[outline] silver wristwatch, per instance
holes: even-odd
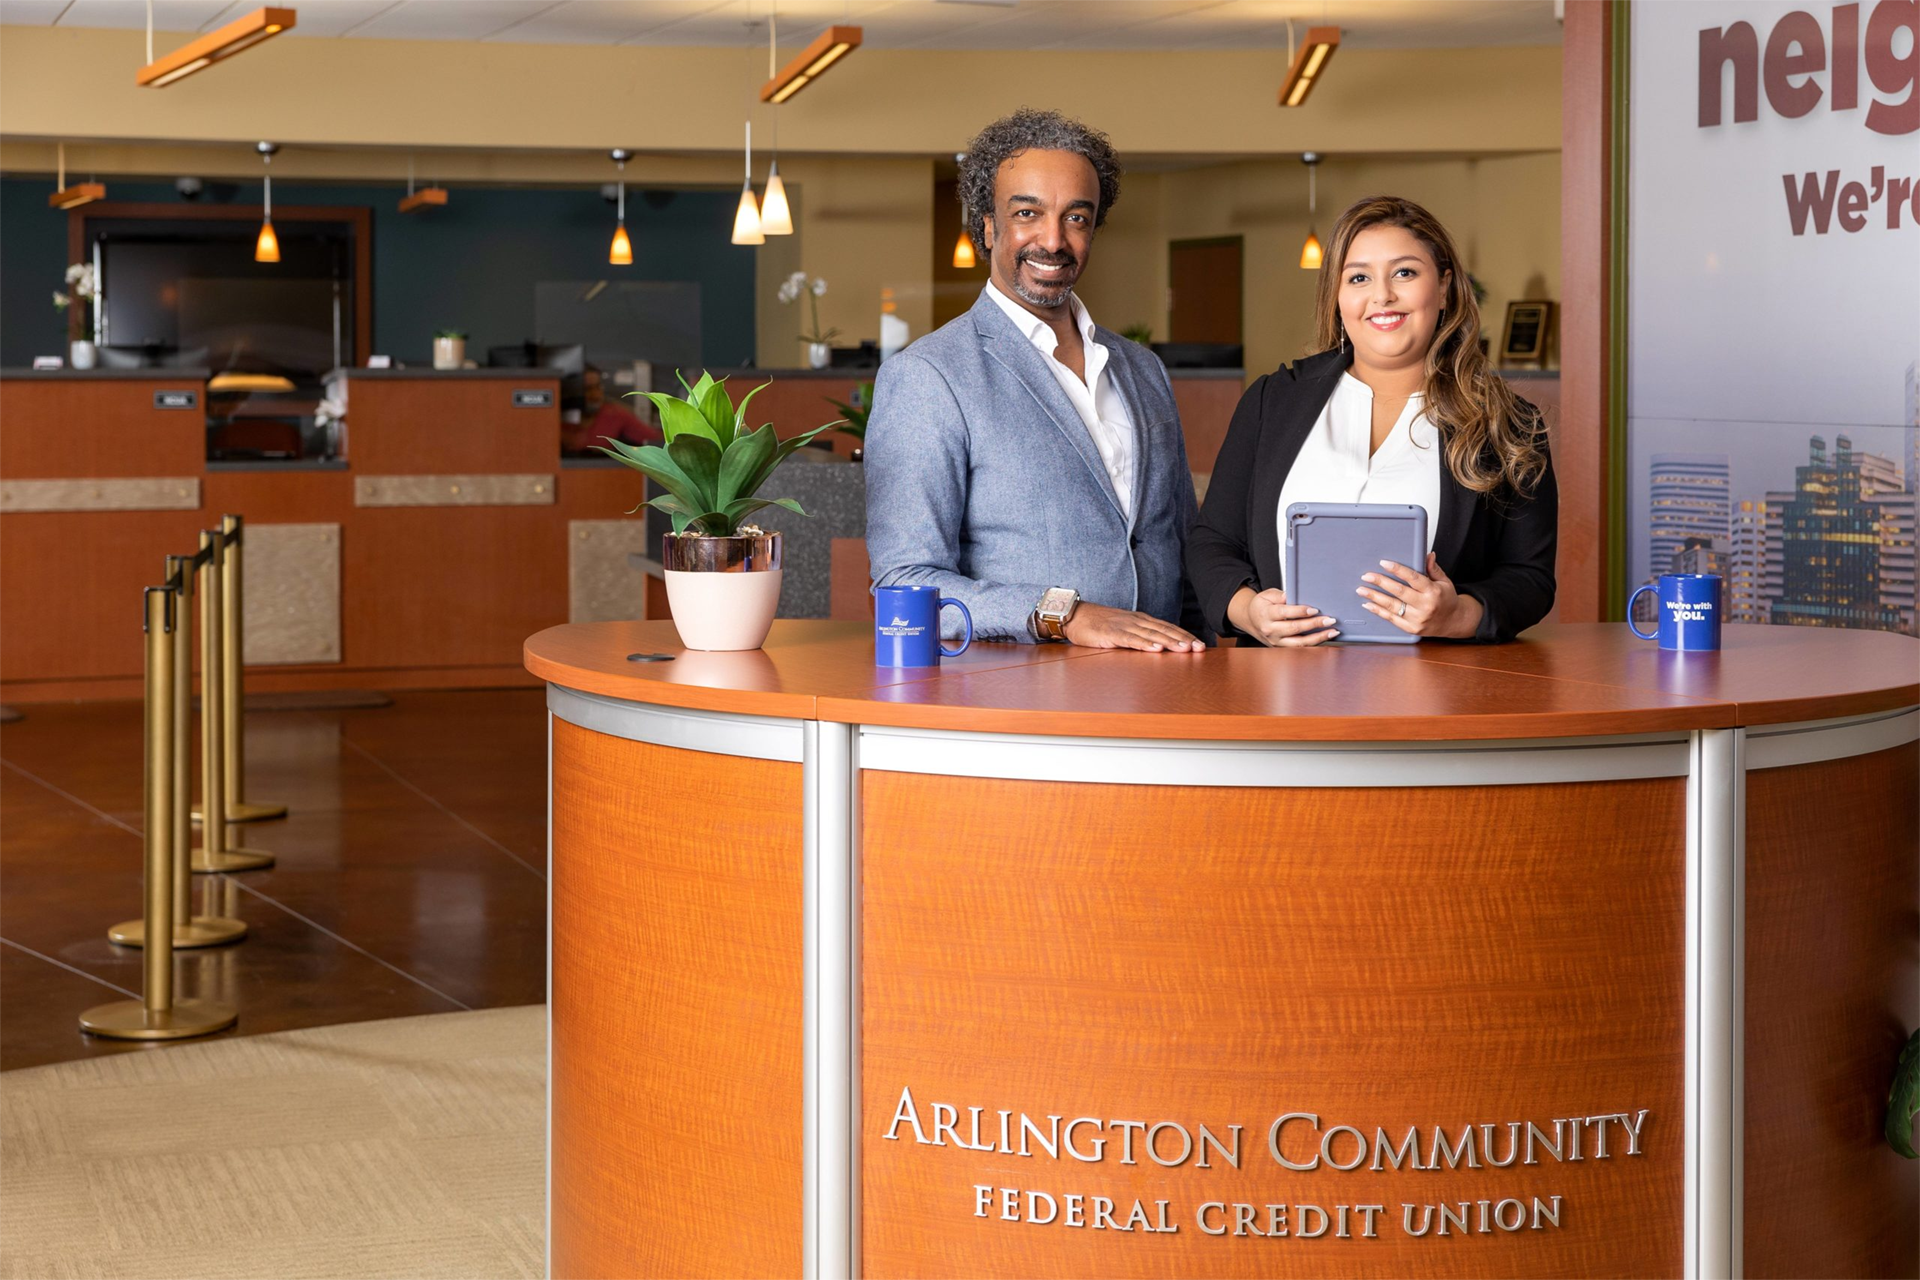
[[[1030,619],[1030,629],[1035,638],[1042,641],[1066,641],[1065,628],[1081,600],[1078,592],[1070,588],[1054,587],[1045,592]]]

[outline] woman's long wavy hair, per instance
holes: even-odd
[[[1447,284],[1441,317],[1425,360],[1425,412],[1442,438],[1448,468],[1458,482],[1471,491],[1488,494],[1504,484],[1520,495],[1529,495],[1548,468],[1541,414],[1520,400],[1491,367],[1480,347],[1480,313],[1470,280],[1448,232],[1429,212],[1414,202],[1396,197],[1377,196],[1362,199],[1342,213],[1333,230],[1317,285],[1315,346],[1322,351],[1340,346],[1345,340],[1339,306],[1339,290],[1352,240],[1362,231],[1383,225],[1404,228],[1424,245]]]

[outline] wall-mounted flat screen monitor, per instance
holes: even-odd
[[[352,360],[354,348],[354,244],[351,224],[320,221],[275,222],[282,260],[274,264],[253,261],[258,224],[248,220],[117,219],[91,228],[102,281],[104,341],[120,353],[139,352],[144,363],[175,364],[181,352],[204,352],[203,362],[215,371],[280,374],[304,382]]]

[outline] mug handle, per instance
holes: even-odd
[[[942,642],[940,648],[943,657],[958,657],[969,648],[973,638],[973,625],[970,612],[962,602],[956,599],[946,598],[940,601],[939,607],[943,609],[950,606],[958,608],[961,612],[966,625],[966,634],[959,648],[954,650],[947,650]]]
[[[1655,632],[1649,633],[1641,633],[1633,623],[1633,609],[1635,603],[1642,593],[1658,590],[1654,584],[1648,584],[1639,588],[1630,596],[1626,610],[1628,627],[1637,638],[1650,640],[1658,637],[1657,623]]]

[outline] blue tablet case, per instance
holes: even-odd
[[[1419,505],[1296,503],[1287,507],[1283,586],[1289,603],[1310,605],[1336,620],[1340,641],[1376,643],[1415,643],[1418,639],[1362,607],[1365,599],[1356,593],[1364,573],[1372,572],[1391,577],[1378,563],[1384,559],[1424,571],[1428,547],[1425,509]]]

